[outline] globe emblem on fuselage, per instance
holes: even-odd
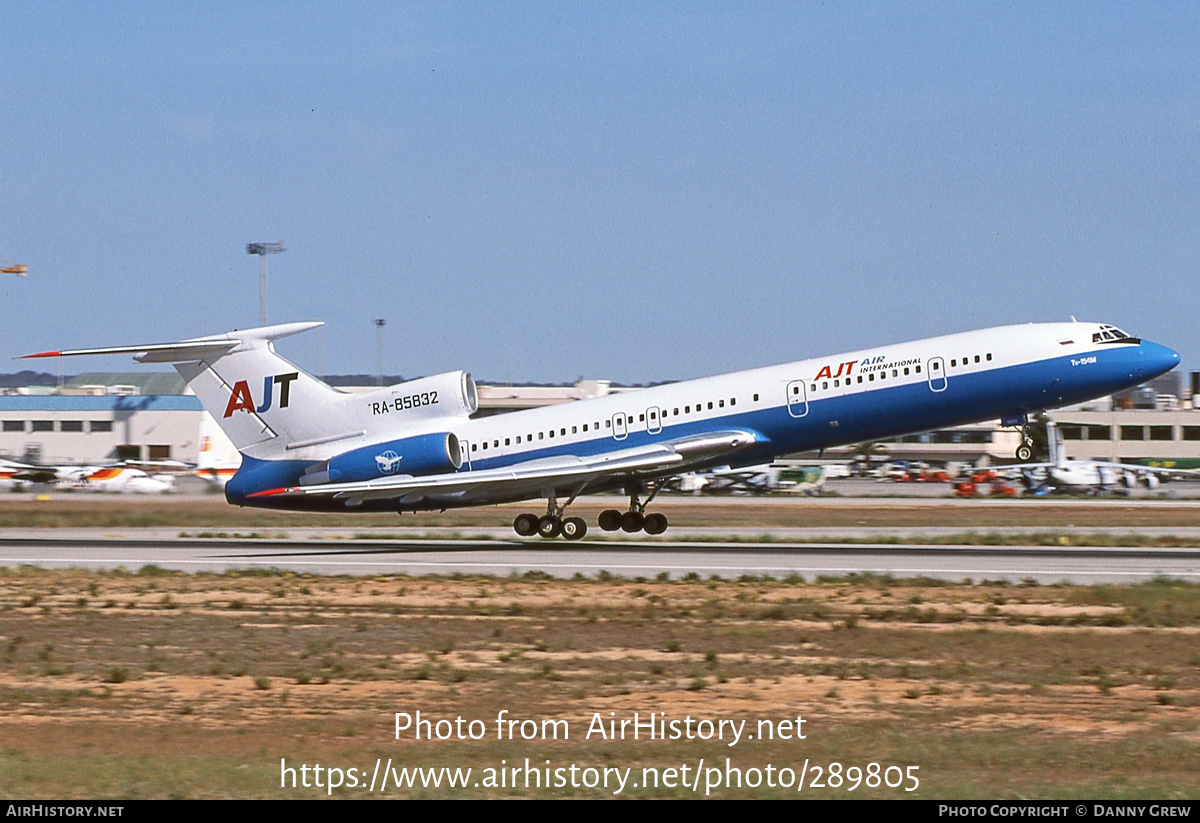
[[[382,474],[394,474],[399,470],[402,457],[393,451],[389,450],[376,456],[377,467]]]

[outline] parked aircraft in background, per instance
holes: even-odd
[[[235,475],[241,464],[240,460],[224,460],[217,456],[213,446],[213,435],[204,432],[202,427],[198,459],[195,470],[195,474],[214,486],[223,490],[231,478]],[[205,418],[210,417],[206,413]]]
[[[107,467],[81,467],[53,483],[56,489],[78,491],[132,494],[157,494],[172,491],[174,487],[174,478],[170,475],[148,475],[144,470],[120,466]]]
[[[19,488],[32,483],[49,483],[59,478],[59,470],[53,467],[47,467],[35,466],[7,460],[0,458],[0,484],[0,488],[9,489],[15,487]]]
[[[565,511],[580,493],[621,490],[630,497],[627,511],[605,510],[598,519],[601,529],[660,534],[668,525],[664,515],[645,511],[666,477],[723,466],[738,468],[768,463],[783,455],[997,418],[1010,425],[1022,424],[1029,413],[1075,403],[1135,386],[1178,365],[1179,354],[1163,346],[1133,338],[1111,325],[1071,322],[1001,327],[891,345],[478,419],[475,381],[464,371],[435,375],[360,394],[341,393],[276,354],[273,341],[320,326],[311,322],[277,325],[169,343],[46,352],[29,357],[132,353],[139,362],[171,362],[242,454],[242,466],[224,489],[231,504],[288,509],[416,511],[546,498],[546,514],[518,514],[513,527],[519,535],[583,537],[588,525]]]
[[[1027,488],[1036,492],[1047,493],[1054,491],[1069,493],[1106,492],[1119,488],[1131,489],[1140,486],[1152,489],[1157,488],[1161,482],[1175,476],[1187,476],[1200,478],[1200,472],[1192,470],[1164,469],[1126,463],[1070,459],[1066,455],[1062,433],[1054,422],[1046,423],[1049,461],[1044,463],[1014,464],[1003,468],[1007,470],[1019,470]]]
[[[57,489],[129,493],[159,493],[172,490],[174,481],[170,475],[157,475],[152,477],[143,470],[122,465],[118,466],[34,466],[0,459],[0,490],[22,489],[34,484],[48,484]]]

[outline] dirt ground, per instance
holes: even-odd
[[[671,784],[628,786],[618,796],[703,796],[713,768],[807,772],[807,795],[895,797],[1196,797],[1200,784],[1194,768],[1200,743],[1200,589],[1166,581],[1131,587],[955,585],[864,577],[817,582],[773,581],[546,580],[537,578],[317,578],[278,573],[227,576],[23,570],[0,571],[0,796],[12,797],[366,797],[369,774],[405,767],[472,767],[476,786],[388,788],[382,796],[614,796],[610,785],[534,785],[525,771],[515,788],[504,775],[510,767],[620,769],[705,773],[695,790]],[[655,740],[600,737],[595,724],[632,719],[635,713],[692,729],[698,736]],[[918,790],[867,782],[872,762],[880,769],[917,766]],[[792,796],[796,787],[752,785],[748,770],[741,786],[719,785],[714,796]],[[418,713],[450,738],[427,740],[396,732],[397,716]],[[700,720],[747,722],[742,739],[699,739]],[[286,771],[316,764],[341,770],[342,787],[331,790],[312,773]],[[449,732],[457,718],[483,732],[478,741]],[[549,738],[543,721],[565,720],[569,738]],[[500,714],[526,723],[503,734]],[[487,768],[501,785],[478,783]],[[855,765],[860,785],[848,789]]]

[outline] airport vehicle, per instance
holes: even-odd
[[[1049,462],[1014,464],[1003,467],[1007,471],[1019,470],[1028,490],[1043,493],[1058,491],[1066,493],[1104,493],[1120,488],[1129,489],[1139,486],[1154,489],[1163,481],[1175,476],[1200,478],[1200,471],[1158,468],[1142,465],[1103,461],[1070,459],[1066,456],[1062,432],[1051,420],[1046,424]]]
[[[341,393],[276,354],[274,341],[321,325],[302,321],[168,343],[44,352],[29,357],[132,353],[137,361],[172,363],[243,456],[241,467],[224,488],[232,504],[287,509],[416,511],[546,498],[546,514],[520,513],[512,524],[519,535],[583,537],[588,525],[565,512],[580,493],[621,490],[630,497],[627,511],[608,509],[599,516],[601,529],[660,534],[669,526],[664,515],[645,511],[661,484],[646,496],[647,484],[684,472],[765,464],[781,455],[997,418],[1009,425],[1023,424],[1028,413],[1078,402],[1137,385],[1178,365],[1179,354],[1162,345],[1134,338],[1107,324],[1073,322],[1032,324],[961,333],[625,392],[566,404],[473,419],[478,403],[474,380],[465,370],[430,376],[359,394]]]

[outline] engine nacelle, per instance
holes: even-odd
[[[429,433],[357,448],[310,467],[301,478],[301,484],[306,485],[365,481],[393,475],[405,475],[416,476],[452,472],[462,465],[462,457],[458,438],[452,433]]]
[[[369,393],[356,396],[355,402],[363,402],[370,419],[381,422],[391,420],[397,423],[437,417],[467,417],[478,410],[478,399],[476,386],[473,378],[469,373],[460,370],[421,378],[375,390]]]

